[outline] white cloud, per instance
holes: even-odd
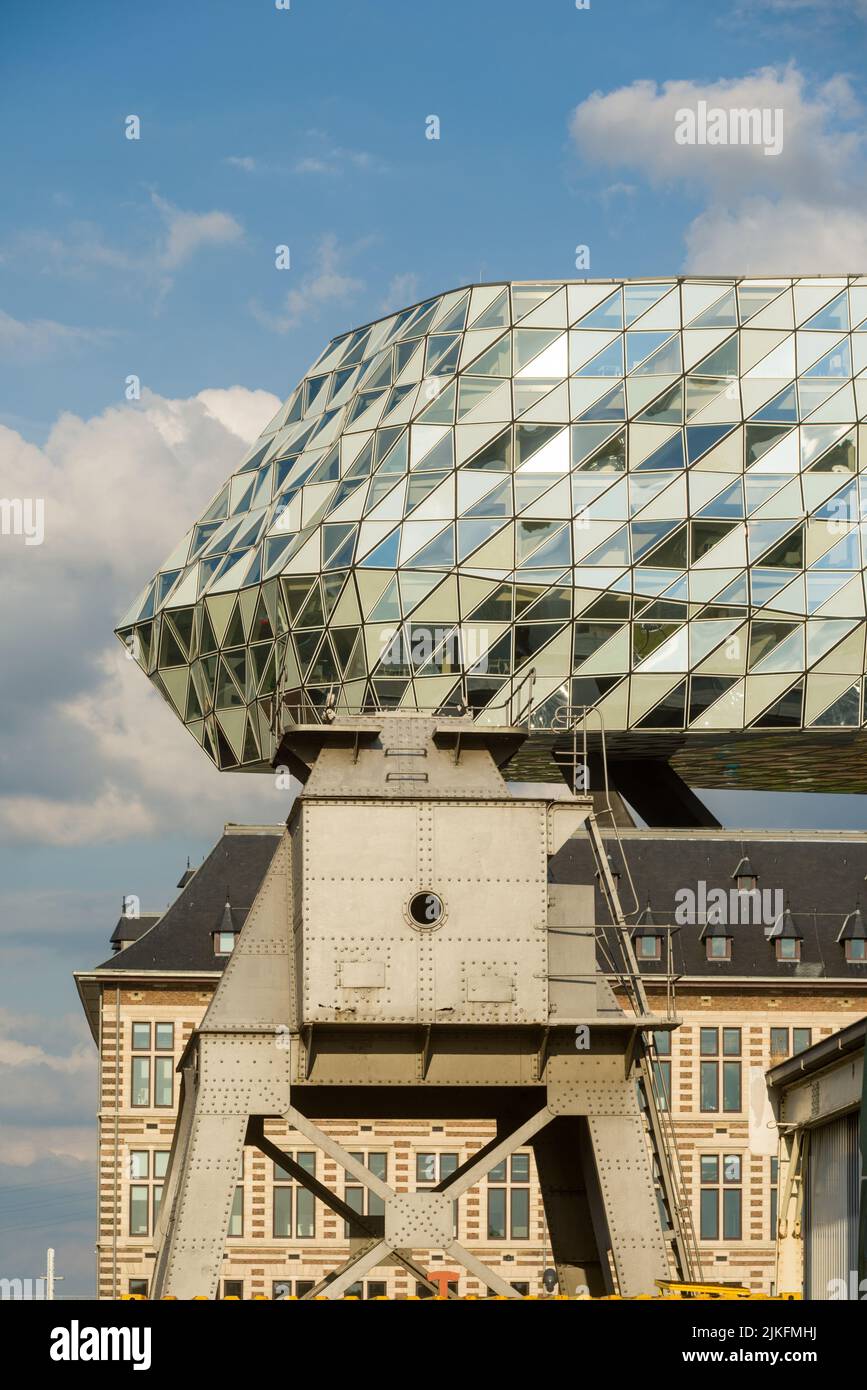
[[[688,270],[765,273],[836,272],[863,268],[866,243],[862,227],[867,206],[861,175],[864,135],[857,125],[862,111],[849,79],[841,75],[812,87],[795,64],[709,83],[680,80],[663,83],[642,80],[607,93],[595,92],[574,110],[570,127],[575,146],[589,162],[640,173],[655,189],[682,186],[686,192],[703,194],[706,206],[685,231]],[[674,139],[678,110],[696,110],[702,100],[711,108],[783,111],[783,141],[780,153],[769,159],[761,144],[680,144]]]
[[[2,250],[6,260],[38,264],[40,270],[77,279],[88,278],[110,272],[122,275],[129,285],[157,286],[162,298],[171,287],[176,273],[206,249],[239,245],[244,238],[244,228],[234,216],[221,210],[198,212],[180,208],[152,190],[149,201],[160,221],[143,235],[148,222],[137,209],[135,229],[124,244],[110,244],[101,229],[91,222],[75,220],[60,231],[33,229],[20,233]]]
[[[110,632],[148,579],[224,481],[280,404],[271,393],[234,388],[208,391],[186,400],[170,400],[145,392],[139,406],[111,407],[88,421],[64,414],[41,449],[0,426],[0,471],[7,495],[45,499],[45,544],[25,549],[16,537],[3,537],[6,582],[0,589],[0,621],[5,638],[0,690],[5,722],[0,740],[4,792],[0,796],[0,840],[83,845],[183,830],[210,835],[224,819],[281,820],[289,808],[270,779],[219,774]]]
[[[72,1159],[87,1164],[89,1173],[94,1151],[94,1124],[83,1125],[27,1127],[4,1123],[0,1135],[0,1163],[12,1168],[27,1168],[35,1166],[48,1157]],[[15,1215],[14,1208],[10,1200],[11,1214]]]
[[[686,233],[687,265],[696,273],[739,273],[745,270],[754,275],[807,274],[812,272],[861,274],[867,266],[867,209],[838,207],[826,208],[793,197],[780,202],[758,197],[746,200],[732,210],[714,205],[693,221]]]
[[[255,158],[251,156],[229,156],[225,158],[225,163],[249,173],[255,172],[258,166]]]
[[[321,240],[316,252],[314,269],[300,280],[300,284],[287,292],[277,313],[262,308],[256,300],[250,306],[252,314],[262,325],[279,333],[285,333],[303,321],[316,316],[323,307],[329,304],[346,300],[364,288],[362,281],[345,273],[340,267],[349,252],[340,247],[335,235],[329,232]]]
[[[355,150],[341,146],[325,131],[313,129],[306,132],[312,147],[311,153],[301,157],[293,164],[293,172],[297,174],[328,175],[339,175],[351,170],[359,172],[376,173],[386,172],[387,166],[369,151]]]
[[[69,326],[52,320],[38,319],[27,321],[18,320],[0,309],[0,357],[16,362],[50,357],[59,352],[67,353],[83,346],[104,343],[112,336],[108,331]]]
[[[208,245],[220,245],[240,241],[244,232],[236,219],[227,213],[216,210],[205,213],[194,213],[178,208],[154,192],[151,197],[165,224],[165,239],[159,253],[159,264],[167,270],[175,270],[195,256],[201,247]]]

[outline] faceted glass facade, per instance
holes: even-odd
[[[860,517],[867,502],[859,471],[867,452],[867,278],[693,279],[482,285],[451,291],[334,339],[127,614],[117,632],[207,753],[223,768],[263,768],[274,757],[274,696],[288,718],[306,723],[330,696],[341,710],[472,708],[483,721],[503,724],[527,707],[538,735],[562,725],[569,707],[595,707],[613,735],[689,744],[691,734],[722,743],[735,731],[853,730],[862,726],[865,608]]]

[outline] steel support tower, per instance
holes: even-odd
[[[589,796],[573,795],[564,784],[545,795],[511,795],[499,770],[527,733],[519,727],[482,727],[470,718],[388,713],[286,727],[278,760],[288,763],[305,784],[215,995],[182,1060],[182,1096],[159,1225],[154,1296],[215,1296],[242,1147],[255,1144],[350,1224],[351,1256],[306,1297],[337,1298],[375,1266],[396,1262],[433,1289],[415,1251],[440,1249],[497,1294],[517,1297],[513,1288],[454,1237],[453,1202],[520,1145],[533,1147],[561,1292],[652,1294],[658,1279],[699,1274],[665,1109],[655,1096],[652,1033],[676,1026],[676,1017],[650,1014]],[[326,1133],[319,1121],[340,1118],[491,1118],[496,1137],[433,1191],[396,1192]],[[266,1139],[264,1123],[280,1116],[382,1200],[384,1216],[360,1215]],[[613,925],[603,929],[595,920],[594,886],[551,883],[548,861],[581,828],[590,833]]]

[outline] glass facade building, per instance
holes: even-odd
[[[867,277],[806,279],[686,278],[475,285],[445,293],[334,338],[125,616],[117,633],[206,752],[222,768],[263,769],[275,756],[274,701],[303,723],[330,699],[338,710],[471,708],[480,720],[501,725],[527,706],[538,741],[550,740],[570,708],[593,707],[620,748],[718,749],[731,741],[784,751],[856,734],[863,724],[865,611],[861,468],[867,443]],[[808,785],[832,785],[818,758]]]

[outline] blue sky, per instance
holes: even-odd
[[[71,984],[71,971],[104,958],[123,892],[137,892],[145,909],[165,907],[188,854],[198,863],[227,819],[279,821],[287,808],[270,784],[215,773],[112,642],[112,624],[332,334],[434,291],[476,280],[572,277],[577,244],[590,246],[590,276],[668,275],[686,271],[862,272],[867,266],[867,191],[863,188],[865,0],[747,0],[718,7],[675,0],[592,0],[588,11],[567,0],[444,0],[434,5],[293,0],[288,13],[267,0],[33,5],[32,0],[4,0],[0,14],[0,115],[5,133],[0,217],[0,495],[46,495],[46,545],[29,551],[0,541],[0,611],[7,659],[0,670],[0,940],[4,966],[0,979],[0,1120],[0,1274],[14,1250],[35,1274],[47,1233],[15,1223],[29,1184],[57,1180],[57,1223],[48,1226],[72,1293],[90,1288],[92,1225],[66,1217],[87,1207],[93,1134],[93,1053]],[[696,99],[785,108],[787,145],[778,160],[753,150],[673,153],[672,110]],[[728,822],[864,826],[862,799],[713,799]],[[275,269],[275,247],[290,246],[291,270]],[[141,401],[125,399],[127,377],[140,378]],[[124,136],[129,115],[141,119],[140,140]],[[428,116],[439,117],[440,139],[424,138]]]

